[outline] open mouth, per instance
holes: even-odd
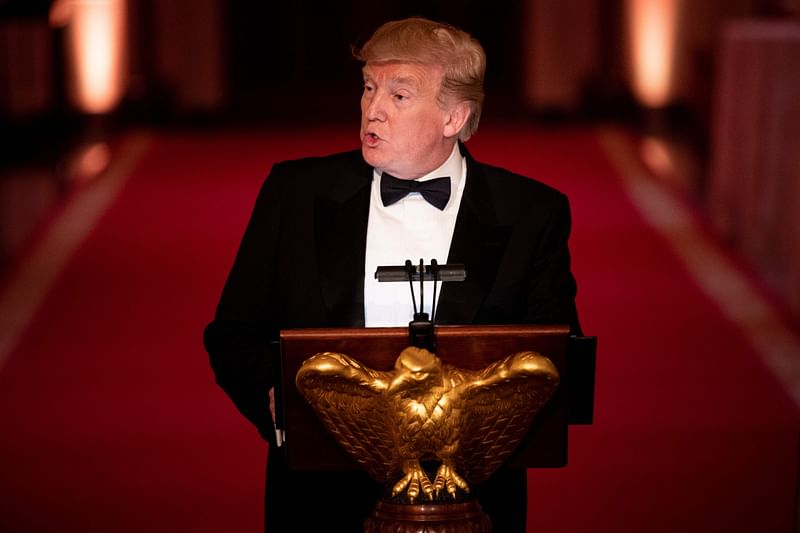
[[[374,146],[378,144],[381,139],[378,135],[372,132],[369,132],[364,135],[364,143],[368,145],[369,146]]]

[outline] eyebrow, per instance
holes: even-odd
[[[416,77],[412,76],[403,76],[388,80],[387,85],[395,87],[398,86],[409,86],[418,91],[421,85],[419,81]],[[375,81],[373,76],[372,76],[367,72],[365,71],[362,73],[364,81]]]
[[[390,81],[390,85],[407,85],[411,86],[416,89],[420,87],[417,79],[413,77],[410,76],[406,77],[395,78]]]

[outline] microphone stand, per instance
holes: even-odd
[[[431,264],[426,267],[420,258],[419,266],[414,266],[410,260],[406,260],[404,266],[378,266],[375,275],[379,282],[393,282],[405,281],[409,283],[413,308],[413,318],[409,323],[409,342],[411,346],[426,349],[432,353],[436,352],[437,346],[434,327],[436,312],[436,298],[438,282],[451,281],[463,281],[466,277],[466,271],[463,265],[439,265],[435,259],[431,259]],[[433,300],[431,312],[431,316],[424,312],[424,294],[423,281],[433,281]],[[420,307],[417,308],[413,285],[414,280],[419,280]]]

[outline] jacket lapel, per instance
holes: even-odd
[[[476,322],[481,307],[494,283],[501,258],[502,258],[510,235],[510,228],[498,225],[486,176],[482,168],[470,155],[462,144],[460,149],[467,159],[467,178],[448,257],[448,264],[464,264],[467,274],[466,279],[461,282],[443,283],[437,310],[436,322],[440,324],[471,324]]]
[[[329,326],[334,327],[364,327],[363,290],[366,239],[372,176],[372,169],[361,159],[360,154],[345,170],[327,194],[321,195],[315,199],[315,232],[318,274]]]

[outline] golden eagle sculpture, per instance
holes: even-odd
[[[559,374],[550,359],[534,352],[520,352],[497,361],[478,371],[462,369],[446,363],[426,349],[410,346],[401,352],[392,371],[379,371],[368,368],[344,354],[327,352],[317,354],[304,361],[296,376],[296,385],[326,428],[343,448],[377,481],[393,483],[392,496],[404,493],[412,504],[422,493],[429,501],[440,495],[442,488],[455,499],[458,489],[469,492],[468,483],[478,483],[489,477],[507,458],[524,436],[537,413],[558,386]],[[432,482],[420,461],[435,461],[440,464]]]

